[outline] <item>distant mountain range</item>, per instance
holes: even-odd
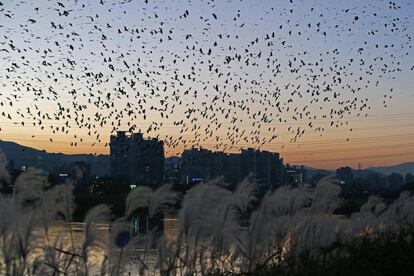
[[[76,162],[83,161],[91,165],[91,174],[99,176],[107,175],[109,171],[109,160],[108,155],[77,154],[49,153],[43,150],[39,150],[32,148],[20,145],[16,143],[7,141],[0,141],[0,149],[5,155],[9,163],[13,163],[14,168],[21,168],[22,166],[31,167],[35,167],[50,172],[58,172],[60,167]]]
[[[392,166],[376,167],[369,168],[369,170],[375,171],[382,174],[387,175],[394,173],[402,174],[404,176],[408,173],[412,173],[410,174],[414,175],[414,162],[406,162],[408,163],[404,163],[397,165]]]
[[[372,167],[360,170],[356,169],[352,169],[352,171],[356,177],[358,174],[362,177],[366,177],[372,174],[378,174],[386,176],[393,174],[391,173],[396,173],[400,174],[404,176],[408,173],[410,173],[414,175],[414,162],[406,162],[408,163],[404,163],[396,165],[379,167]],[[305,170],[306,168],[311,174],[320,173],[328,174],[331,173],[335,174],[335,170],[329,170],[321,169],[310,167],[305,166]]]

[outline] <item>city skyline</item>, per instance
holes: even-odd
[[[405,163],[413,163],[409,156],[405,161],[394,163],[387,163],[383,164],[382,162],[376,164],[368,165],[364,163],[360,160],[370,160],[372,157],[364,157],[360,159],[355,160],[351,163],[346,161],[351,159],[344,158],[338,159],[316,160],[312,159],[307,165],[307,161],[303,159],[297,159],[302,161],[295,162],[291,162],[292,158],[289,158],[289,153],[285,156],[279,152],[273,151],[269,152],[280,154],[286,164],[295,165],[302,165],[313,168],[318,169],[326,169],[333,170],[342,167],[351,167],[357,169],[361,168],[364,169],[372,167],[384,167],[402,164]],[[33,147],[30,145],[13,141],[0,140],[0,141],[9,142],[15,143],[22,146],[32,148],[40,151],[44,151],[48,153],[55,153],[71,155],[83,155],[81,154],[90,155],[100,155],[109,156],[110,154],[109,150],[100,153],[92,152],[66,152],[57,150],[55,151],[49,151],[45,149]],[[177,153],[174,155],[165,155],[166,158],[173,157],[181,157],[183,152],[193,148],[183,148],[182,152]],[[336,166],[319,166],[314,164],[327,164],[324,162],[334,162],[334,164],[339,164]],[[221,151],[216,150],[206,147],[193,147],[196,149],[204,149],[220,153]],[[240,153],[243,148],[238,150],[222,152],[228,154]],[[302,151],[296,151],[291,155],[295,155],[308,154]],[[383,158],[398,156],[398,154],[392,154],[389,156],[379,156]],[[345,152],[342,150],[338,150],[334,152],[334,154],[338,152]],[[378,158],[378,155],[373,155],[372,158]],[[390,137],[391,136],[385,136],[383,139]],[[149,139],[152,137],[147,137],[144,139]],[[244,149],[249,149],[249,147],[245,147]],[[411,152],[406,155],[410,156]],[[308,146],[312,147],[312,143]],[[367,149],[371,149],[368,146]],[[394,149],[391,146],[390,149]],[[361,151],[361,148],[357,149]],[[267,151],[269,150],[263,149],[261,149]],[[307,153],[312,155],[313,153]],[[361,141],[365,143],[362,139]],[[409,136],[406,138],[410,138]]]

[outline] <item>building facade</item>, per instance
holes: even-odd
[[[283,160],[279,158],[279,154],[266,151],[262,151],[249,148],[250,149],[242,150],[240,154],[229,154],[222,152],[215,152],[205,149],[195,149],[185,150],[182,155],[181,164],[181,184],[195,184],[213,179],[219,177],[223,177],[224,181],[228,183],[236,184],[242,181],[250,175],[254,179],[255,183],[267,186],[274,189],[282,184],[283,170]]]
[[[189,150],[184,150],[181,159],[181,183],[189,185],[190,184],[195,184],[199,183],[204,182],[214,177],[212,171],[213,171],[214,153],[209,150],[205,149],[191,149]]]
[[[249,149],[242,150],[240,156],[240,170],[242,174],[241,177],[243,180],[248,174],[252,174],[256,182],[262,185],[267,186],[271,188],[276,188],[282,185],[283,175],[283,160],[280,158],[279,153],[272,153],[274,152],[256,150],[251,148],[247,148]]]
[[[153,185],[162,184],[164,173],[164,164],[165,160],[164,155],[164,147],[163,142],[156,139],[144,139],[142,133],[128,133],[124,131],[118,131],[116,135],[112,135],[110,139],[110,176],[116,180],[129,182],[132,185],[138,185],[142,184],[149,185]]]

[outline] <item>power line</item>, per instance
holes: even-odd
[[[354,116],[333,118],[315,119],[303,118],[296,120],[291,119],[286,121],[286,123],[290,123],[301,125],[308,124],[310,121],[318,123],[329,123],[332,121],[339,120],[356,121],[377,120],[392,119],[405,118],[408,116],[414,116],[414,112],[408,112],[406,113],[399,113],[379,115],[371,115],[367,117],[359,116]],[[1,124],[5,124],[7,123],[18,126],[21,126],[21,122],[30,125],[39,121],[33,121],[23,120],[21,121],[0,121]],[[48,120],[41,123],[46,126],[54,125],[65,125],[65,123],[60,120]],[[273,123],[266,124],[266,126],[285,125],[285,121],[281,123]],[[140,126],[145,126],[150,125],[150,121],[147,124],[143,123],[135,123],[135,125]],[[172,124],[166,124],[162,127],[179,127]],[[104,126],[100,128],[108,128],[112,129],[114,126]],[[89,124],[97,123],[98,125],[99,121],[94,121]],[[230,123],[225,123],[222,125],[233,125]],[[242,123],[241,125],[250,125],[252,124]],[[46,122],[48,121],[53,121],[51,122]],[[300,122],[305,121],[307,122]]]
[[[346,158],[328,159],[318,159],[304,160],[300,160],[301,163],[307,163],[326,162],[346,161],[353,160],[360,160],[373,159],[380,158],[395,157],[400,156],[413,155],[414,158],[414,152],[404,152],[406,153],[393,154],[383,155],[379,155],[371,156],[373,155],[367,156],[358,156],[350,158]]]
[[[321,145],[332,144],[330,145],[339,144],[348,144],[375,143],[381,143],[389,141],[393,141],[397,139],[400,141],[403,139],[414,139],[414,133],[405,133],[403,134],[392,135],[374,136],[370,136],[355,138],[347,142],[345,139],[333,139],[319,140],[299,141],[294,143],[284,142],[274,142],[264,143],[263,146],[281,146],[285,145],[287,147],[292,146]],[[252,142],[240,143],[234,143],[234,145],[230,142],[225,144],[233,146],[256,146],[260,144]],[[39,140],[41,139],[27,138],[19,138],[16,140],[23,140],[35,142],[40,142],[42,141],[50,143],[48,139],[50,136],[43,135],[43,137],[47,137],[47,139]],[[79,145],[93,144],[98,145],[96,146],[106,144],[106,142],[100,142],[100,143],[93,141],[92,142],[86,141],[81,142],[77,141]],[[195,143],[197,144],[207,146],[217,146],[222,143]],[[66,144],[70,142],[70,140],[54,140],[53,143]],[[183,142],[178,144],[184,144]]]
[[[414,133],[406,133],[402,134],[396,135],[372,136],[354,138],[349,141],[346,141],[345,138],[338,139],[316,140],[302,141],[298,141],[294,143],[286,142],[275,142],[265,143],[262,145],[281,145],[279,146],[286,145],[284,146],[293,145],[313,145],[324,144],[322,145],[329,144],[346,144],[361,143],[368,142],[372,143],[374,141],[380,142],[384,142],[388,140],[393,140],[397,138],[401,138],[414,139]],[[259,145],[259,143],[250,142],[252,143],[235,143],[231,145],[249,146],[250,145]],[[218,145],[221,143],[199,143],[205,145]]]
[[[378,150],[378,147],[359,147],[361,148],[341,149],[335,149],[323,151],[320,150],[316,151],[303,151],[289,152],[291,151],[283,152],[278,152],[282,155],[285,156],[308,155],[329,154],[340,153],[345,152],[366,151],[374,150]],[[414,147],[414,143],[410,143],[412,144],[398,144],[386,146],[381,147],[381,150],[386,149],[397,149],[410,147]],[[60,147],[48,147],[48,149],[56,150],[61,149]],[[71,149],[77,149],[73,147],[72,147]],[[102,147],[96,147],[97,149]]]
[[[327,154],[345,152],[363,151],[374,150],[378,150],[378,147],[359,147],[361,148],[341,149],[336,149],[324,151],[319,150],[317,151],[307,151],[287,152],[279,152],[283,155],[292,155],[317,154]],[[407,144],[403,143],[405,144],[390,145],[381,147],[381,150],[386,149],[394,149],[405,148],[413,146],[414,148],[414,143],[410,144]]]

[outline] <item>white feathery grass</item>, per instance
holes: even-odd
[[[322,212],[331,214],[337,208],[338,208],[341,202],[339,198],[340,192],[341,194],[341,189],[338,184],[338,180],[333,176],[328,176],[321,179],[317,184],[312,197],[312,203],[311,207],[313,212]]]
[[[235,201],[235,204],[239,209],[242,213],[246,212],[253,202],[254,201],[256,200],[256,196],[254,194],[254,186],[252,182],[247,178],[244,180],[239,184],[238,184],[233,197]]]
[[[16,179],[15,184],[15,199],[17,203],[20,208],[32,209],[36,207],[38,203],[42,198],[44,194],[45,190],[49,185],[47,175],[43,172],[37,169],[29,168]]]
[[[172,184],[165,184],[160,187],[154,191],[152,192],[149,204],[149,215],[152,216],[165,209],[169,206],[176,204],[179,198],[178,194],[179,193],[172,191]]]
[[[90,210],[84,219],[83,238],[76,247],[72,237],[72,246],[65,244],[64,231],[73,232],[70,225],[63,227],[56,237],[49,236],[50,225],[60,219],[71,222],[74,209],[72,182],[50,187],[45,173],[30,168],[17,179],[14,196],[0,194],[0,274],[13,275],[69,274],[90,275],[93,267],[103,275],[115,275],[126,273],[127,260],[132,257],[138,258],[137,270],[141,274],[183,275],[233,273],[238,274],[254,274],[267,266],[282,266],[289,258],[300,264],[303,255],[316,260],[323,255],[323,250],[338,242],[346,245],[365,238],[374,239],[384,233],[392,233],[396,235],[414,225],[414,196],[408,192],[402,192],[397,200],[388,205],[379,196],[371,196],[359,211],[348,217],[334,216],[334,211],[341,205],[340,190],[335,177],[322,178],[315,187],[305,186],[297,188],[283,186],[275,191],[266,193],[256,209],[252,203],[257,200],[254,193],[255,184],[246,180],[239,184],[234,191],[230,191],[219,179],[195,186],[184,197],[178,214],[179,226],[177,237],[171,240],[164,235],[158,236],[155,231],[130,238],[128,218],[138,209],[147,209],[152,217],[178,205],[180,198],[172,189],[172,185],[165,185],[155,190],[148,187],[137,187],[127,196],[125,216],[112,222],[110,239],[105,241],[106,235],[102,235],[101,223],[109,223],[110,211],[108,205],[99,205]],[[100,264],[95,264],[91,261],[97,252],[105,255]],[[156,251],[158,255],[156,263],[149,266],[151,256]],[[248,224],[243,220],[248,218]]]
[[[118,275],[123,273],[123,268],[125,260],[124,256],[125,254],[124,250],[130,242],[129,240],[125,245],[120,248],[117,243],[120,235],[122,235],[127,232],[129,237],[129,230],[130,232],[128,221],[123,218],[119,218],[111,223],[111,228],[109,248],[109,260],[110,260],[109,264],[101,264],[107,266],[106,271],[110,271],[110,275]],[[100,269],[104,269],[103,267]]]
[[[206,183],[202,185],[196,186],[189,191],[183,201],[182,208],[179,215],[180,225],[185,233],[192,228],[199,228],[201,232],[207,235],[213,233],[213,229],[216,225],[216,219],[221,215],[221,211],[227,212],[227,205],[232,203],[233,201],[231,197],[232,193],[224,188],[218,186],[214,182]]]
[[[291,245],[290,251],[296,256],[298,256],[301,254],[308,254],[312,257],[317,257],[320,249],[325,248],[337,241],[337,218],[333,217],[328,214],[317,214],[316,217],[302,217],[298,220],[296,224],[296,228],[292,232],[293,235],[291,237],[294,242]]]
[[[111,212],[109,206],[105,204],[101,204],[92,208],[87,214],[84,221],[84,239],[82,244],[81,255],[86,257],[89,249],[93,247],[99,247],[103,245],[105,241],[101,239],[104,237],[100,235],[99,228],[102,223],[108,222]]]
[[[144,186],[140,186],[138,187],[133,189],[128,195],[126,199],[125,217],[130,217],[135,210],[141,208],[147,208],[151,199],[152,191],[152,189],[148,187]]]
[[[7,163],[8,165],[7,159],[3,152],[0,149],[0,189],[1,189],[3,185],[10,183],[10,177],[9,172],[7,169]]]
[[[2,233],[8,228],[9,228],[15,217],[15,209],[13,205],[13,201],[12,198],[8,197],[5,196],[0,194],[0,233]]]
[[[160,212],[164,210],[167,206],[176,204],[179,198],[178,193],[171,190],[173,186],[170,184],[166,184],[153,191],[150,187],[141,186],[134,189],[128,194],[126,201],[125,215],[127,218],[131,216],[134,211],[141,208],[148,208],[150,216],[153,216]]]

